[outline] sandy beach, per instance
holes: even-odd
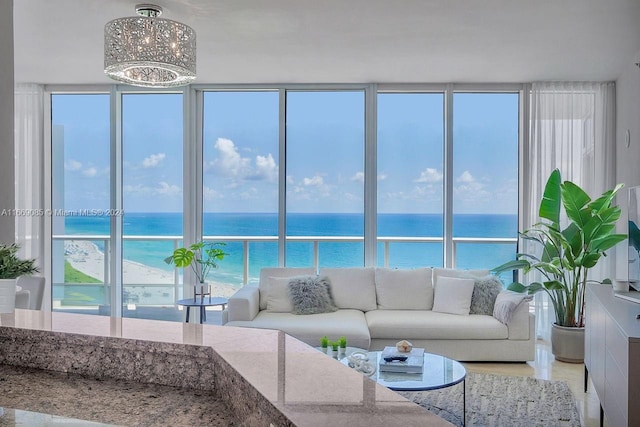
[[[128,260],[123,260],[123,280],[128,292],[137,295],[136,300],[143,304],[146,300],[156,302],[161,301],[173,304],[172,292],[166,292],[174,286],[174,275],[170,272]],[[104,255],[94,243],[82,240],[70,240],[65,242],[65,257],[72,267],[84,273],[101,281],[104,281]],[[229,297],[239,289],[231,285],[217,282],[208,281],[207,284],[211,285],[212,296]],[[132,285],[148,285],[146,286],[130,286]]]

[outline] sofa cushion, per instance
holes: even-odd
[[[471,278],[475,279],[484,277],[490,274],[490,270],[466,270],[460,269],[438,268],[433,268],[433,280],[434,292],[437,287],[439,277]]]
[[[471,301],[475,283],[474,279],[466,279],[451,277],[441,277],[438,288],[434,291],[434,296],[433,311],[458,315],[469,315]]]
[[[345,335],[350,346],[368,349],[370,344],[370,335],[363,311],[345,309],[330,313],[315,314],[303,316],[299,316],[291,313],[274,313],[262,311],[251,321],[230,321],[225,325],[280,330],[314,347],[318,347],[320,343],[320,338],[325,335],[333,340]]]
[[[469,314],[476,314],[493,315],[494,306],[497,295],[503,290],[503,285],[499,278],[493,275],[491,275],[481,278],[475,279],[475,283],[472,296],[470,310]]]
[[[504,339],[508,338],[508,328],[492,316],[480,315],[474,315],[462,316],[425,310],[426,311],[390,310],[376,310],[365,313],[365,315],[372,339],[392,339],[399,340],[438,339],[443,340]],[[426,351],[430,351],[427,346]]]
[[[267,282],[267,288],[266,295],[267,305],[266,310],[270,312],[280,312],[289,313],[293,311],[293,305],[288,292],[288,286],[290,278],[284,277],[268,277]]]
[[[354,309],[364,311],[374,310],[377,308],[375,282],[375,269],[371,267],[369,268],[324,268],[319,272],[323,275],[328,276],[331,282],[331,290],[336,306],[341,309]]]
[[[375,285],[378,309],[396,309],[419,310],[427,310],[431,308],[433,303],[432,268],[404,269],[405,270],[382,268],[375,268]]]
[[[331,295],[331,285],[329,279],[325,276],[297,276],[289,279],[288,288],[288,295],[293,306],[293,313],[299,315],[304,315],[333,312],[337,310]]]
[[[305,275],[312,275],[316,273],[315,268],[279,268],[262,268],[260,271],[260,279],[259,283],[260,295],[260,304],[259,306],[260,310],[267,310],[267,300],[268,278],[271,277],[289,277]]]

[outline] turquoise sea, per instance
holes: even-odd
[[[277,236],[277,219],[276,213],[204,213],[204,236]],[[287,236],[362,236],[364,228],[363,214],[298,214],[287,215]],[[434,214],[379,214],[378,219],[378,237],[443,237],[443,216]],[[462,214],[454,216],[454,237],[517,237],[517,215]],[[124,217],[124,236],[182,236],[182,213],[126,213]],[[492,268],[515,257],[516,244],[457,243],[456,252],[456,268]],[[389,266],[403,268],[431,266],[442,267],[442,243],[393,243],[389,245]],[[173,241],[125,241],[123,249],[124,258],[168,271],[173,269],[163,261],[173,251]],[[363,266],[363,242],[319,242],[319,267]],[[243,242],[229,242],[224,250],[229,254],[221,263],[220,268],[211,275],[210,279],[237,285],[242,284],[243,270]],[[256,281],[261,267],[277,265],[277,242],[249,242],[249,271],[250,281]],[[109,235],[109,217],[66,217],[64,235]],[[313,242],[289,242],[287,246],[287,266],[313,266]],[[384,262],[384,243],[378,243],[378,265],[382,266]]]

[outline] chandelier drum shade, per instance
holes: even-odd
[[[155,5],[141,4],[136,6],[137,17],[119,18],[106,23],[104,33],[104,71],[111,79],[137,86],[166,88],[190,84],[196,77],[196,33],[192,28],[179,22],[161,18],[162,8]]]

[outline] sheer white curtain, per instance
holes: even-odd
[[[44,91],[42,85],[32,84],[17,84],[15,88],[15,179],[16,215],[15,219],[16,241],[21,247],[20,256],[27,258],[34,258],[41,270],[43,265],[44,244],[43,237],[45,215],[42,210],[44,206],[44,188],[45,180],[43,174],[44,126]],[[51,183],[48,177],[47,182]]]
[[[529,169],[525,174],[528,178],[525,183],[523,219],[525,230],[538,221],[538,209],[546,181],[554,168],[560,169],[563,180],[570,180],[579,185],[593,198],[615,185],[615,84],[611,82],[544,82],[532,84],[528,157],[525,162]],[[550,326],[554,319],[554,313],[546,294],[540,293],[536,296],[535,303],[538,338],[549,338]],[[590,271],[590,278],[599,280],[612,275],[615,265],[612,253],[600,261],[598,267]],[[528,242],[521,240],[522,250],[529,251]]]

